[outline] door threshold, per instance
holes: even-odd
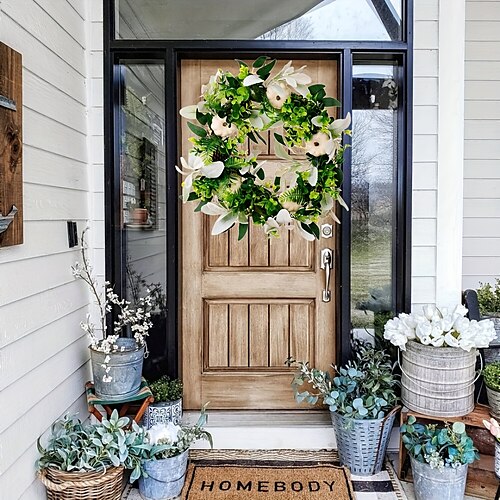
[[[278,449],[301,450],[332,450],[337,449],[335,436],[328,411],[322,411],[246,410],[207,410],[208,418],[206,428],[213,436],[214,449],[223,450],[273,450]],[[398,450],[399,444],[399,430],[397,427],[393,428],[388,450]],[[183,423],[195,424],[199,416],[199,411],[185,411],[183,415]],[[206,441],[197,441],[192,448],[206,449],[210,447]]]

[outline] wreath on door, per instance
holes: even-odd
[[[342,143],[342,133],[349,133],[350,115],[343,119],[333,119],[328,115],[327,108],[341,106],[339,101],[326,95],[324,84],[311,84],[311,78],[304,72],[305,66],[295,70],[291,61],[273,75],[276,60],[261,55],[251,66],[239,60],[239,73],[235,76],[228,71],[218,70],[202,88],[201,100],[196,104],[182,108],[179,114],[190,121],[186,124],[194,135],[189,139],[194,145],[187,159],[180,158],[181,167],[176,166],[177,171],[186,177],[181,185],[183,202],[198,201],[195,211],[218,216],[212,230],[213,236],[228,230],[236,224],[240,225],[238,239],[245,237],[250,223],[262,226],[268,236],[279,236],[281,229],[295,229],[308,241],[319,237],[318,220],[329,214],[339,223],[333,209],[335,200],[348,209],[339,192],[343,177],[341,168],[345,147]],[[263,162],[248,154],[244,147],[247,138],[256,143],[265,141],[261,133],[275,128],[275,155],[287,161],[271,178],[267,177]]]

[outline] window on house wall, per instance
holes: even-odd
[[[368,63],[362,60],[356,60],[353,69],[353,99],[351,185],[351,317],[353,328],[361,333],[382,335],[384,323],[395,313],[395,268],[394,264],[396,239],[395,217],[398,156],[398,135],[402,133],[398,126],[400,113],[399,78],[398,65],[392,61],[387,62],[372,60]]]
[[[166,171],[164,131],[165,125],[164,64],[127,62],[123,61],[117,65],[120,86],[119,121],[118,125],[120,176],[120,222],[123,239],[122,255],[124,267],[123,279],[126,298],[133,303],[150,291],[153,301],[152,328],[149,335],[148,344],[151,354],[145,361],[145,375],[161,375],[161,365],[165,363],[166,340],[165,336],[167,275],[166,270]]]
[[[400,40],[402,36],[402,0],[230,0],[189,0],[144,0],[139,3],[132,0],[118,0],[116,4],[116,38],[128,39],[251,39],[274,40]]]

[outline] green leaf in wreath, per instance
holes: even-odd
[[[199,195],[194,192],[190,192],[188,197],[188,201],[192,201],[196,200],[200,198]]]
[[[200,137],[206,137],[207,133],[205,129],[194,124],[190,122],[187,122],[188,127],[189,127],[192,132]]]
[[[241,66],[248,67],[247,63],[239,59],[235,59],[236,62]]]
[[[277,141],[281,144],[285,146],[285,144],[283,136],[277,133],[274,133],[274,136],[276,140]]]
[[[241,224],[239,224],[238,241],[239,241],[244,238],[248,230],[248,224],[239,223]]]
[[[339,107],[341,106],[341,102],[334,98],[330,97],[326,97],[323,99],[323,103],[325,107]]]
[[[203,201],[201,201],[194,210],[196,212],[200,212],[202,207],[208,203],[209,202]],[[189,193],[192,194],[194,193]]]
[[[323,84],[316,84],[309,86],[308,89],[313,96],[317,94],[324,89],[325,85]]]
[[[258,141],[255,136],[253,132],[249,131],[247,135],[248,135],[249,139],[253,141],[253,142],[257,144],[258,142]]]
[[[254,61],[253,66],[255,68],[259,68],[263,66],[268,59],[268,56],[260,56]]]
[[[265,173],[263,169],[261,168],[255,172],[257,176],[260,180],[264,180],[265,178]]]
[[[267,64],[259,69],[257,73],[262,79],[266,79],[267,78],[274,67],[276,63],[276,60],[273,60]]]
[[[200,124],[205,125],[207,125],[211,118],[212,117],[208,114],[204,114],[202,113],[198,110],[196,110],[196,117]]]

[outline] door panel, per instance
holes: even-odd
[[[219,236],[212,236],[210,232],[216,218],[194,213],[192,203],[182,206],[181,241],[181,303],[182,375],[185,387],[185,407],[193,410],[209,400],[211,408],[253,409],[258,408],[278,409],[297,408],[290,386],[292,370],[284,364],[289,355],[325,369],[335,360],[335,291],[333,301],[326,303],[321,300],[325,277],[319,265],[319,255],[322,248],[335,248],[336,237],[308,243],[295,232],[283,231],[280,238],[267,239],[261,227],[251,226],[244,240],[237,242],[237,227]],[[201,86],[221,67],[238,70],[235,62],[224,60],[183,60],[181,67],[181,106],[198,102]],[[326,83],[328,95],[337,96],[337,63],[333,61],[294,61],[295,68],[307,64],[307,72],[315,82]],[[246,145],[249,150],[266,160],[266,174],[271,176],[283,161],[274,156],[274,138],[269,132],[267,145]],[[183,119],[181,125],[182,155],[186,156],[190,148],[190,132]],[[335,288],[335,275],[333,271],[330,287]]]

